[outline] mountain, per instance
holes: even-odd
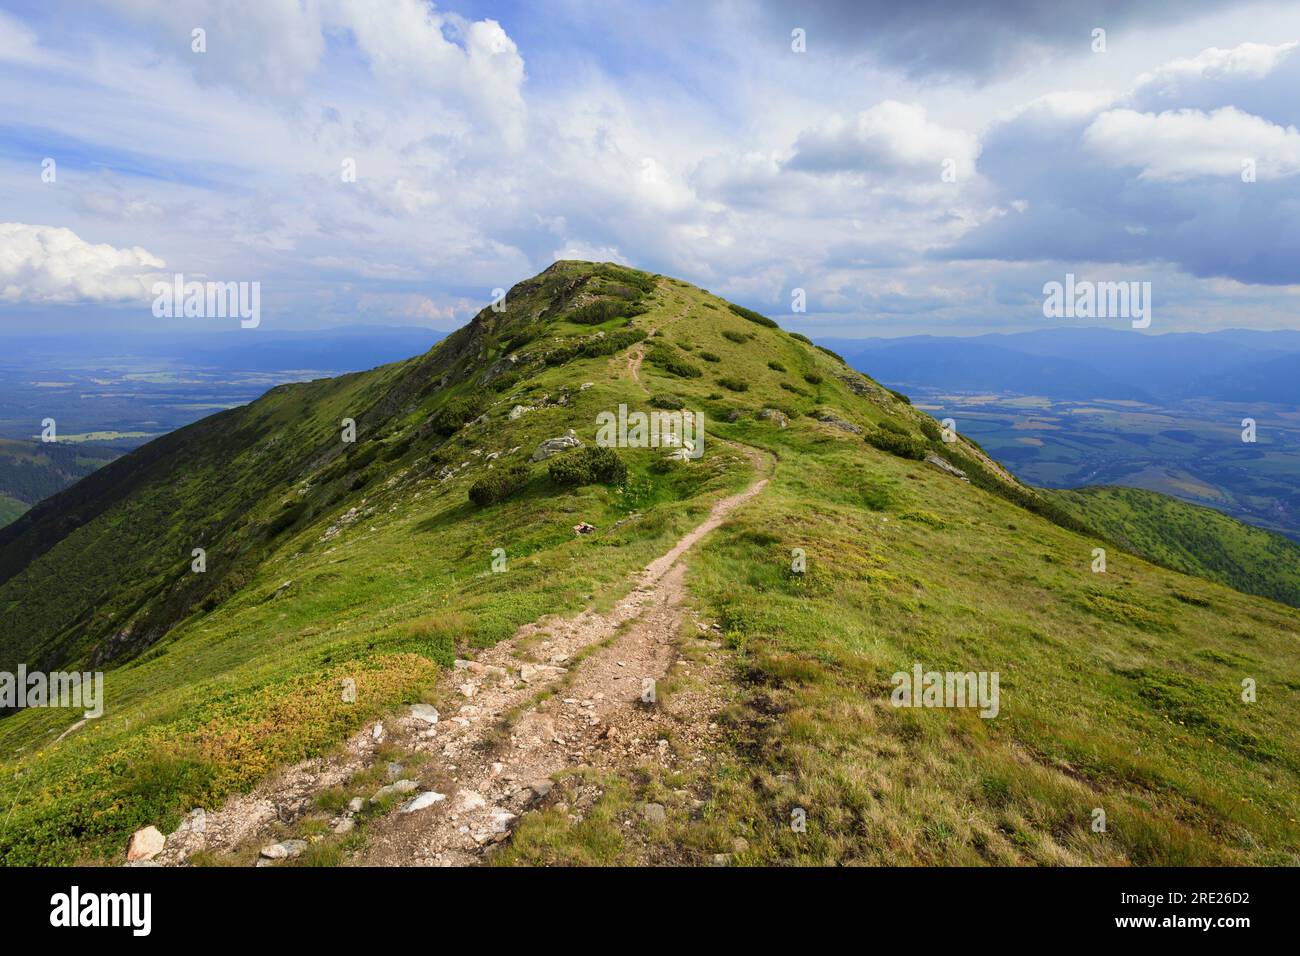
[[[65,444],[13,440],[0,438],[0,526],[7,524],[36,502],[64,488],[120,454],[121,450],[110,446]]]
[[[946,443],[936,422],[895,393],[767,318],[681,281],[613,265],[565,261],[524,282],[424,354],[365,372],[285,386],[150,442],[37,505],[0,533],[0,667],[104,669],[103,715],[30,707],[0,718],[0,859],[9,864],[117,861],[131,832],[152,825],[169,834],[162,859],[197,863],[310,862],[1125,864],[1300,863],[1299,611],[1147,562],[1112,543],[1121,534],[1155,553],[1126,518],[1096,529],[1072,504],[1020,483],[966,437]],[[688,448],[596,442],[636,412],[703,412],[703,440]],[[982,707],[894,706],[912,669],[965,675],[995,695]],[[1091,568],[1097,546],[1110,549],[1104,574]],[[1259,687],[1251,704],[1241,701],[1243,679]]]
[[[868,368],[883,381],[954,391],[979,391],[1045,396],[1055,399],[1104,399],[1172,402],[1193,399],[1233,402],[1265,401],[1300,406],[1300,386],[1289,372],[1300,358],[1300,332],[1233,330],[1209,333],[1136,334],[1130,330],[1066,327],[1019,333],[961,337],[917,336],[889,339],[821,340],[857,368]]]
[[[1132,552],[1158,564],[1221,583],[1247,593],[1260,595],[1294,606],[1300,606],[1300,546],[1278,534],[1246,525],[1209,508],[1197,506],[1146,489],[1097,486],[1079,489],[1054,491],[1050,494],[1081,521]]]

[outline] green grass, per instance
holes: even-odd
[[[207,418],[110,464],[0,533],[0,660],[105,666],[106,714],[56,742],[80,715],[60,710],[24,710],[0,722],[0,863],[115,862],[133,828],[152,823],[167,831],[194,805],[211,808],[286,764],[330,750],[374,717],[422,696],[456,655],[496,643],[542,615],[610,605],[629,589],[629,577],[755,476],[733,441],[768,449],[780,457],[770,486],[692,551],[690,587],[724,628],[735,680],[725,688],[727,743],[692,780],[711,795],[702,819],[673,804],[663,839],[679,840],[693,862],[748,839],[736,862],[879,863],[1291,863],[1298,859],[1297,611],[1111,551],[1105,576],[1090,571],[1095,538],[1051,522],[1051,501],[1017,484],[973,445],[935,446],[925,415],[822,350],[696,288],[608,265],[563,262],[510,290],[506,313],[486,311],[425,355],[358,375],[276,388],[254,404]],[[619,449],[629,474],[622,483],[559,487],[535,464],[525,485],[481,509],[467,497],[473,483],[525,462],[539,442],[573,428],[590,447],[601,410],[651,407],[651,394],[706,412],[705,454],[699,461],[671,465],[657,449]],[[634,863],[646,850],[617,819],[634,800],[655,799],[658,778],[632,770],[600,784],[605,797],[576,825],[555,810],[523,821],[526,835],[500,862]],[[1003,712],[990,722],[965,711],[892,709],[888,677],[917,661],[937,670],[998,670]],[[906,437],[972,471],[969,485],[818,419],[827,412],[872,434]],[[645,307],[596,327],[566,319],[593,296]],[[676,346],[682,340],[717,357],[718,372],[748,390],[720,392]],[[625,351],[652,328],[661,332],[634,382]],[[483,379],[508,350],[517,356],[500,391]],[[1093,835],[1088,825],[1093,807],[1106,808],[1109,832]],[[335,865],[339,846],[328,841],[308,862]],[[208,571],[190,572],[191,548],[206,547]],[[1258,682],[1257,703],[1239,702],[1242,678]],[[356,419],[357,443],[339,441],[341,419]],[[807,810],[808,833],[789,830],[792,809]],[[805,549],[809,570],[791,574],[790,551]],[[788,428],[755,414],[772,406],[789,416]],[[343,679],[356,680],[356,702],[342,700]],[[492,572],[495,548],[505,549],[507,571]]]
[[[1082,520],[1131,551],[1161,565],[1213,580],[1241,590],[1300,607],[1300,546],[1278,534],[1247,525],[1210,508],[1193,505],[1159,493],[1135,488],[1102,486],[1048,493]]]

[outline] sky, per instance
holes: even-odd
[[[1151,333],[1300,327],[1300,5],[1293,3],[933,0],[897,2],[663,2],[429,3],[424,0],[104,0],[95,6],[61,0],[0,0],[0,335],[238,329],[238,319],[154,315],[157,281],[258,283],[262,328],[293,330],[357,324],[459,327],[503,289],[564,257],[614,261],[683,278],[813,336],[961,335],[1075,324],[1128,326],[1128,320],[1045,318],[1044,284],[1066,280],[1151,283]]]

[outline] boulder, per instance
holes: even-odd
[[[577,437],[573,429],[568,429],[563,436],[547,439],[541,442],[530,458],[535,462],[544,460],[561,451],[581,446],[582,442]]]
[[[941,457],[932,453],[926,455],[925,462],[950,475],[964,481],[969,481],[965,472],[957,468]]]
[[[128,842],[126,855],[128,862],[146,861],[151,860],[162,851],[165,845],[165,837],[155,826],[148,826],[133,833]]]
[[[446,799],[445,794],[434,792],[436,791],[424,791],[407,803],[401,808],[401,813],[413,813],[431,806],[435,803],[440,802]]]
[[[436,724],[439,719],[439,714],[436,708],[429,704],[424,703],[412,704],[410,710],[410,716],[418,720],[431,725]]]
[[[370,803],[378,803],[386,797],[395,794],[403,794],[411,792],[417,789],[417,785],[414,780],[403,779],[379,788],[376,792],[370,799]]]

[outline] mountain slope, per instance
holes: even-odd
[[[1101,486],[1048,492],[1082,521],[1130,551],[1156,563],[1294,606],[1300,606],[1300,546],[1280,535],[1242,523],[1212,509],[1191,504],[1159,493],[1135,488]]]
[[[662,832],[686,863],[738,851],[738,862],[1294,863],[1300,850],[1297,611],[1114,553],[1105,576],[1089,570],[1097,537],[1050,498],[1019,484],[966,440],[944,444],[932,419],[828,353],[686,283],[611,266],[563,261],[509,291],[504,313],[487,310],[425,355],[358,375],[286,387],[145,446],[52,498],[0,534],[0,648],[6,660],[107,663],[105,716],[79,726],[70,710],[25,710],[0,720],[1,859],[8,863],[114,859],[131,829],[153,823],[168,832],[193,807],[215,808],[286,764],[326,753],[398,704],[428,698],[450,715],[467,702],[446,697],[453,657],[473,657],[544,616],[610,609],[634,589],[636,574],[757,475],[748,447],[777,457],[771,481],[688,554],[685,583],[698,610],[721,629],[711,722],[723,730],[707,760],[611,766],[592,813],[577,821],[557,809],[523,817],[509,851],[517,862],[644,862],[621,829],[633,802],[668,803]],[[628,475],[575,479],[580,450],[529,464],[532,449],[570,429],[590,448],[601,412],[683,405],[707,416],[702,458],[672,462],[661,448],[617,448]],[[989,721],[969,710],[890,707],[891,673],[923,667],[1001,673],[1001,714]],[[329,818],[300,798],[280,809],[295,832],[319,834]],[[375,778],[359,774],[328,801],[374,792]],[[965,470],[969,483],[922,459],[928,453]],[[207,571],[190,572],[191,548],[207,547]],[[1258,701],[1239,702],[1242,678],[1258,681]],[[339,440],[344,417],[356,419],[358,442]],[[508,726],[490,743],[511,761]],[[1091,830],[1095,807],[1112,821],[1105,835]],[[805,811],[807,830],[791,830],[792,810]],[[435,752],[430,779],[450,773]],[[795,548],[808,568],[792,571]]]

